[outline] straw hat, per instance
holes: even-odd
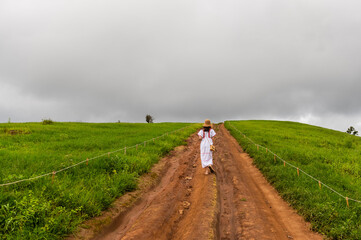
[[[211,121],[208,119],[206,119],[204,123],[203,127],[211,127]]]

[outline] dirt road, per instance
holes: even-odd
[[[252,160],[241,148],[222,124],[216,130],[217,134],[214,140],[217,151],[215,155],[215,167],[217,174],[205,175],[200,163],[199,150],[200,142],[195,134],[190,138],[187,146],[178,149],[159,163],[158,172],[162,172],[159,183],[141,193],[135,204],[119,214],[108,227],[104,228],[94,239],[187,239],[219,239],[223,240],[230,239],[275,239],[279,240],[286,239],[323,239],[320,235],[314,233],[309,230],[309,225],[282,200],[274,189],[270,186],[262,175],[252,164]]]

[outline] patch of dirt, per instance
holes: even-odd
[[[216,174],[204,175],[205,170],[201,166],[199,149],[200,141],[196,134],[192,135],[187,146],[179,147],[168,156],[155,165],[150,173],[142,177],[139,184],[139,190],[127,194],[117,200],[112,208],[101,216],[85,223],[83,228],[75,235],[68,239],[161,239],[219,239],[223,240],[244,239],[310,239],[321,240],[322,236],[311,231],[310,226],[279,196],[277,192],[266,180],[260,172],[253,164],[253,160],[243,151],[236,141],[221,124],[216,130],[217,134],[213,140],[217,150],[214,156]]]
[[[29,130],[15,129],[4,129],[4,133],[6,134],[13,135],[30,134],[31,132]]]

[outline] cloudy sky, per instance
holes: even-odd
[[[144,122],[146,113],[153,115],[157,122],[170,121],[203,121],[206,117],[216,122],[230,119],[274,119],[299,121],[344,131],[351,125],[361,131],[361,1],[357,0],[221,0],[65,0],[59,1],[37,0],[0,0],[0,122],[40,121],[45,118],[62,121],[113,122],[117,121]]]

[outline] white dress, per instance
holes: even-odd
[[[212,136],[213,138],[216,134],[214,130],[210,128],[210,132],[205,132],[204,138],[202,140],[200,146],[201,155],[201,159],[202,167],[204,168],[210,165],[213,165],[212,155],[212,151],[210,151],[210,145],[213,145]],[[200,130],[198,134],[199,136],[203,137],[203,130],[204,129]],[[209,135],[210,133],[210,137]]]

